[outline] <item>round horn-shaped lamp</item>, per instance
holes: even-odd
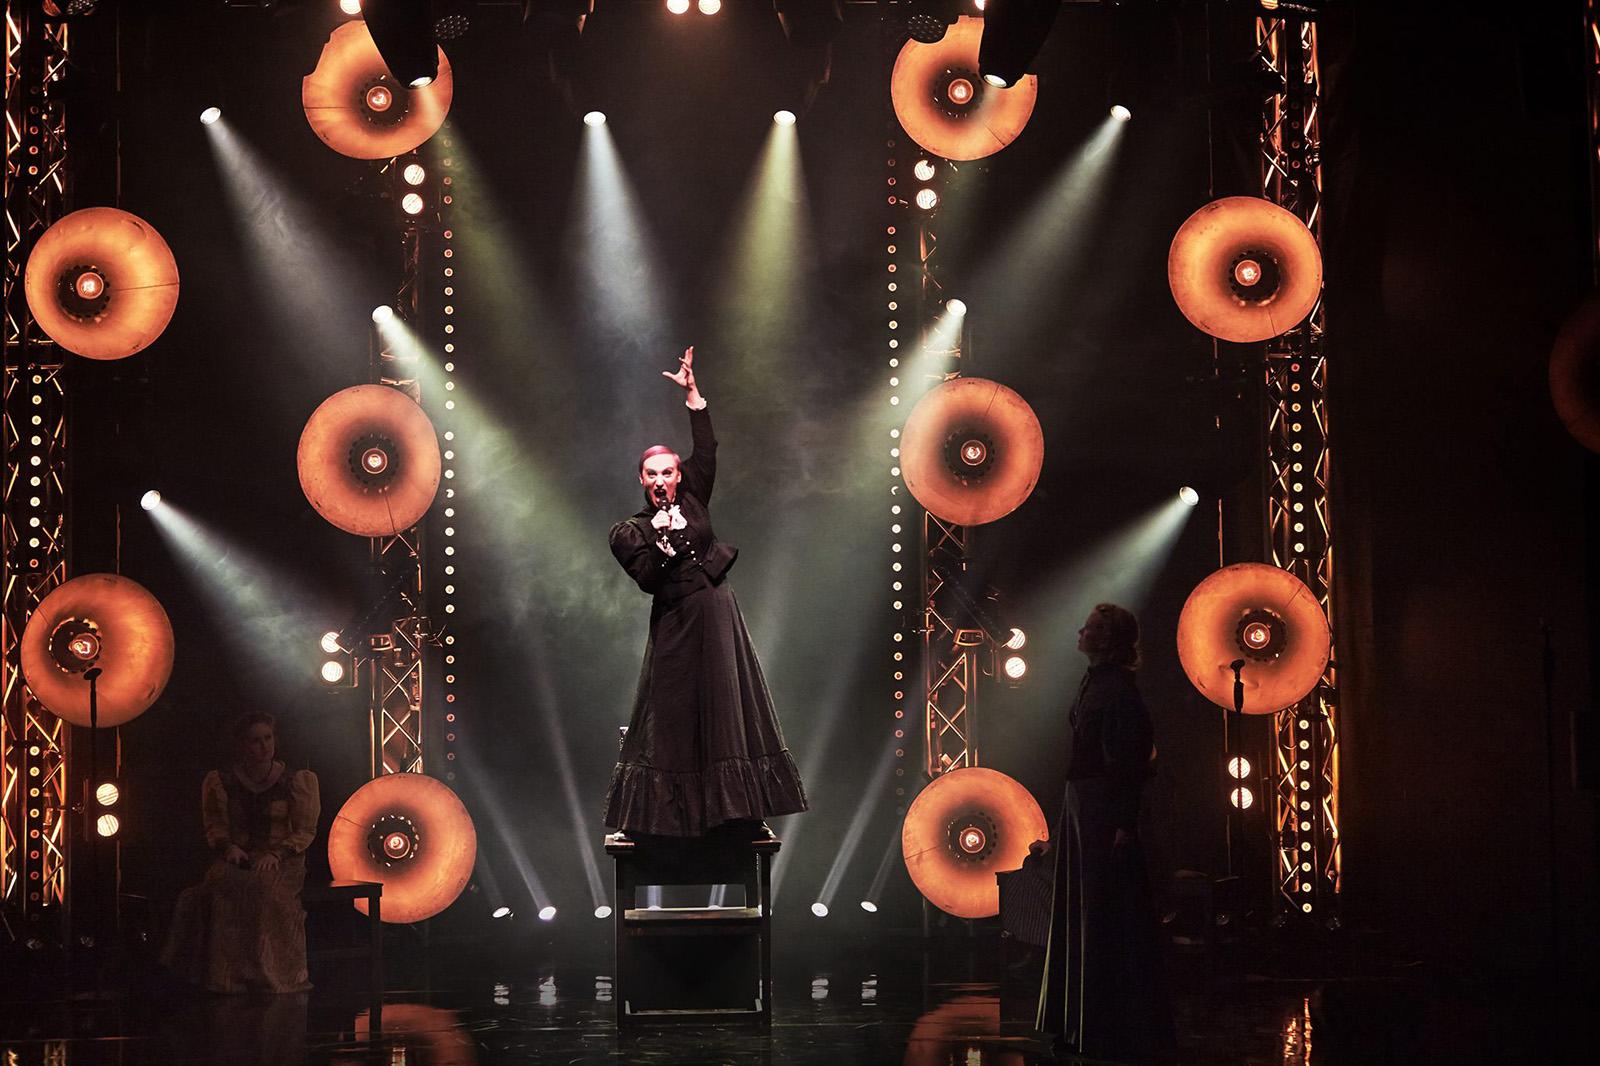
[[[973,160],[993,155],[1015,140],[1030,119],[1038,94],[1037,76],[1028,75],[1007,89],[988,84],[979,74],[979,52],[984,20],[962,15],[937,44],[908,40],[897,58],[891,78],[891,95],[898,121],[915,142],[929,152],[952,160]]]
[[[1181,225],[1170,247],[1168,262],[1169,286],[1182,313],[1201,331],[1223,340],[1247,344],[1279,336],[1303,321],[1315,305],[1322,287],[1322,263],[1315,237],[1301,220],[1292,213],[1262,198],[1238,196],[1219,199],[1199,208]]]
[[[1555,411],[1572,437],[1589,450],[1600,453],[1600,298],[1592,298],[1568,318],[1555,342],[1549,363],[1549,384]]]
[[[101,672],[97,679],[97,727],[106,728],[122,725],[144,713],[162,693],[171,673],[174,657],[174,637],[169,619],[158,600],[138,583],[117,574],[88,574],[67,581],[49,593],[35,609],[24,630],[20,653],[21,666],[30,690],[47,710],[74,725],[90,726],[88,669],[98,667]]]
[[[919,400],[907,420],[900,441],[900,463],[907,488],[923,507],[943,520],[961,525],[978,525],[998,520],[1019,506],[1032,491],[1042,468],[1044,447],[1040,422],[1031,408],[1013,389],[984,378],[956,378],[933,387]]]
[[[453,93],[453,73],[441,48],[438,75],[429,85],[414,89],[401,84],[388,70],[364,21],[348,21],[332,31],[315,68],[302,82],[302,105],[311,127],[326,144],[340,154],[357,159],[383,159],[409,152],[428,140],[441,127],[449,111]]]
[[[419,405],[398,390],[384,385],[361,385],[342,390],[323,402],[309,418],[299,442],[297,464],[303,492],[316,511],[338,528],[360,536],[392,536],[415,525],[432,505],[440,481],[442,461],[434,427]]]
[[[1325,672],[1330,657],[1331,633],[1325,616],[1313,593],[1293,574],[1268,564],[1245,563],[1228,566],[1209,575],[1191,592],[1180,615],[1177,633],[1178,655],[1188,677],[1198,690],[1219,707],[1234,710],[1234,675],[1232,664],[1243,659],[1244,714],[1270,714],[1296,703],[1313,690]]]
[[[999,914],[999,894],[995,873],[1020,868],[1032,841],[1049,838],[1043,810],[1025,788],[1007,775],[985,768],[971,767],[946,772],[926,786],[911,804],[902,827],[902,850],[906,868],[919,891],[938,908],[961,918],[984,918]]]
[[[172,317],[179,295],[179,274],[173,254],[164,239],[150,224],[128,212],[106,206],[78,210],[60,219],[40,236],[29,256],[25,272],[25,297],[36,322],[61,347],[92,360],[114,360],[134,355],[160,336]]]
[[[470,878],[476,855],[476,831],[470,815],[454,792],[436,779],[415,773],[391,773],[377,778],[360,787],[341,808],[328,832],[329,865],[334,879],[374,881],[383,883],[382,918],[388,923],[413,923],[439,914],[458,897]],[[365,899],[353,902],[364,915],[367,911]]]

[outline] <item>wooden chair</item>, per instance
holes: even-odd
[[[345,958],[366,956],[369,961],[369,976],[370,990],[375,994],[381,994],[384,986],[383,951],[383,930],[381,916],[382,883],[358,881],[333,881],[324,883],[307,883],[300,892],[301,904],[308,909],[320,909],[352,905],[356,899],[366,899],[369,934],[367,944],[338,948],[323,948],[311,953],[318,958]]]
[[[606,851],[615,860],[614,909],[617,984],[615,994],[618,1026],[743,1021],[767,1028],[771,1023],[771,867],[782,841],[766,833],[755,839],[723,834],[687,839],[650,838],[638,841],[615,834],[606,838]],[[642,886],[685,886],[742,885],[745,892],[743,907],[641,907],[636,895]]]

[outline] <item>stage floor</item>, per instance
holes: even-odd
[[[315,991],[289,996],[204,996],[164,985],[152,975],[112,979],[100,997],[54,991],[7,966],[0,1008],[0,1061],[9,1066],[80,1066],[84,1064],[420,1064],[599,1063],[946,1064],[992,1066],[1054,1061],[1030,1029],[1032,987],[1023,968],[1011,967],[993,939],[944,939],[810,940],[779,959],[771,1031],[735,1026],[665,1028],[618,1034],[608,945],[539,944],[475,957],[459,948],[398,951],[379,1015],[361,985],[361,969],[314,969]],[[1568,1060],[1553,1008],[1515,1005],[1503,991],[1441,975],[1427,981],[1416,966],[1332,978],[1253,974],[1250,966],[1218,968],[1198,958],[1171,959],[1182,1064],[1275,1064],[1323,1062],[1552,1062]]]

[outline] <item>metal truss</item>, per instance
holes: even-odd
[[[961,626],[958,619],[940,610],[938,596],[946,581],[933,561],[938,558],[966,559],[970,529],[949,523],[924,511],[923,532],[923,648],[926,742],[926,772],[930,780],[947,771],[979,765],[976,723],[978,681],[982,671],[980,654],[987,650],[981,631]],[[976,632],[976,644],[969,637]]]
[[[423,709],[424,649],[431,636],[425,601],[425,574],[422,525],[418,525],[396,535],[369,538],[372,570],[396,601],[385,631],[370,634],[369,714],[371,735],[371,770],[373,777],[400,772],[424,773],[425,734]],[[419,319],[422,233],[414,224],[403,231],[403,264],[394,304],[396,313],[414,329]],[[377,383],[400,389],[420,404],[421,392],[416,351],[398,351],[376,344],[372,370]]]
[[[38,602],[65,579],[67,570],[66,401],[60,377],[62,353],[34,322],[25,299],[23,276],[27,258],[39,236],[64,213],[67,194],[67,145],[63,104],[50,93],[63,75],[68,59],[68,28],[64,22],[45,20],[37,4],[14,4],[5,12],[5,222],[3,432],[4,461],[3,540],[4,574],[0,644],[3,648],[3,713],[0,717],[0,907],[36,920],[67,901],[69,810],[67,765],[70,731],[61,720],[42,708],[28,688],[20,670],[20,637]]]
[[[1330,456],[1323,304],[1320,299],[1305,323],[1267,343],[1265,381],[1268,471],[1266,521],[1272,563],[1299,576],[1317,598],[1332,625],[1334,560],[1330,513]],[[1295,913],[1336,923],[1341,877],[1339,817],[1339,714],[1334,658],[1318,686],[1305,700],[1275,715],[1273,756],[1268,776],[1272,783],[1278,909],[1282,914]],[[1302,219],[1321,243],[1320,79],[1316,23],[1303,19],[1258,17],[1255,21],[1256,59],[1276,80],[1276,91],[1266,99],[1260,136],[1262,195]]]
[[[1591,197],[1591,250],[1596,283],[1600,285],[1600,0],[1585,0],[1585,67],[1588,101],[1589,143],[1589,162]]]

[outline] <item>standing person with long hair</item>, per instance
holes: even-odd
[[[1140,662],[1138,621],[1130,611],[1111,603],[1095,606],[1079,634],[1078,648],[1090,661],[1068,719],[1071,731],[1065,800],[1053,840],[1055,871],[1052,917],[1035,1028],[1056,1037],[1058,1048],[1072,1053],[1123,1059],[1171,1054],[1175,1041],[1153,902],[1138,833],[1140,797],[1153,757],[1153,729],[1134,676]]]
[[[201,819],[206,843],[215,856],[201,883],[185,889],[178,899],[162,961],[181,978],[212,992],[298,992],[310,988],[306,970],[305,913],[298,897],[305,879],[305,853],[314,838],[320,812],[318,779],[309,769],[291,771],[277,756],[276,719],[259,711],[240,717],[233,728],[234,758],[228,769],[208,772],[201,788]]]
[[[762,819],[807,810],[807,802],[796,766],[785,745],[767,685],[727,576],[738,550],[716,539],[708,509],[715,481],[717,445],[706,403],[695,382],[692,346],[684,352],[677,371],[662,374],[685,391],[694,447],[687,459],[662,444],[647,449],[640,458],[638,478],[645,507],[610,531],[611,552],[641,590],[653,596],[648,639],[630,722],[606,800],[605,825],[628,834],[695,837],[724,826],[728,832],[763,832]]]

